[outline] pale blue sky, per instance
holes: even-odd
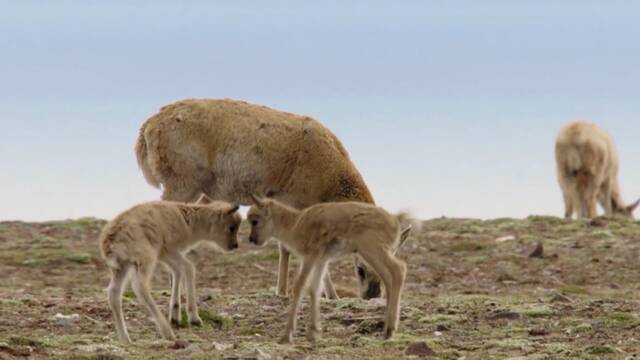
[[[422,217],[522,217],[531,214],[562,215],[562,202],[554,175],[553,144],[556,131],[567,120],[586,117],[603,125],[616,139],[621,157],[621,185],[627,201],[640,196],[640,2],[633,1],[424,1],[402,2],[346,1],[299,2],[293,1],[136,1],[0,1],[0,219],[44,220],[86,216],[110,217],[136,202],[158,198],[160,193],[146,184],[137,168],[133,148],[139,125],[164,104],[187,97],[233,97],[312,116],[322,121],[343,140],[379,204],[391,210],[409,208]]]

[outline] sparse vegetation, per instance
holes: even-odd
[[[96,258],[97,236],[104,222],[97,219],[33,224],[16,222],[0,223],[0,270],[11,275],[0,279],[0,358],[99,358],[106,359],[259,357],[255,354],[302,359],[306,355],[321,358],[405,358],[408,347],[423,342],[441,359],[501,359],[520,356],[532,359],[626,359],[638,354],[640,319],[640,269],[637,265],[637,255],[640,251],[640,222],[603,218],[594,223],[536,216],[521,220],[512,219],[476,220],[437,219],[424,222],[422,234],[416,234],[398,254],[408,265],[399,332],[391,341],[383,341],[380,326],[385,302],[379,299],[366,301],[355,298],[352,260],[344,260],[331,267],[341,300],[321,302],[323,317],[323,338],[314,346],[304,340],[305,327],[301,326],[295,346],[275,344],[283,329],[288,300],[274,296],[274,281],[277,270],[277,250],[275,244],[259,250],[246,242],[248,227],[242,226],[240,252],[221,255],[204,247],[188,255],[198,267],[199,313],[204,322],[202,328],[183,324],[175,331],[184,344],[159,340],[143,308],[130,291],[125,294],[125,308],[135,344],[124,348],[117,340],[104,292],[109,280],[108,269]],[[169,299],[167,272],[157,271],[153,295],[166,315]],[[80,315],[77,321],[64,325],[52,320],[55,314]],[[544,246],[544,257],[535,259],[527,257],[540,239]],[[497,243],[496,239],[514,234],[515,239]],[[303,303],[301,318],[308,316],[308,302]]]

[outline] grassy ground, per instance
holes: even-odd
[[[532,359],[631,359],[640,352],[640,303],[637,298],[639,283],[640,222],[606,219],[567,222],[553,217],[531,217],[523,220],[505,219],[487,220],[437,219],[425,222],[421,234],[416,234],[399,255],[407,261],[409,270],[403,299],[402,318],[398,335],[390,341],[383,341],[380,334],[384,300],[365,301],[354,298],[355,279],[349,258],[331,266],[342,300],[322,302],[324,337],[314,346],[303,337],[307,313],[306,300],[293,346],[275,344],[284,326],[284,314],[289,301],[273,296],[278,253],[274,244],[258,249],[242,241],[240,251],[226,255],[206,248],[190,254],[198,269],[198,293],[204,326],[178,329],[179,343],[160,341],[145,311],[130,292],[125,293],[125,314],[134,345],[124,348],[116,340],[104,290],[108,282],[108,272],[98,255],[96,239],[104,222],[95,219],[42,223],[0,222],[0,282],[0,358],[82,358],[105,359],[132,358],[234,358],[402,358],[413,352],[434,358],[455,359],[527,358]],[[161,269],[156,275],[154,296],[164,311],[168,302],[168,275]],[[543,245],[542,257],[529,257],[539,242]],[[55,319],[56,313],[72,317],[68,319]]]

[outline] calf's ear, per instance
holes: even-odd
[[[203,193],[199,199],[197,200],[196,204],[210,204],[213,200],[207,195]]]
[[[250,196],[255,205],[259,207],[264,207],[265,203],[264,198],[260,197],[254,193],[251,193]]]
[[[229,209],[225,211],[225,215],[230,215],[234,213],[238,210],[240,206],[237,204],[233,204]]]

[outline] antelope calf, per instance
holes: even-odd
[[[247,215],[252,227],[249,241],[257,245],[262,245],[270,238],[275,237],[288,249],[302,258],[301,270],[294,286],[292,303],[284,335],[280,338],[280,343],[290,343],[296,328],[296,318],[302,294],[307,287],[307,282],[310,277],[311,317],[310,326],[307,334],[309,341],[315,341],[319,336],[319,298],[320,288],[329,262],[339,257],[356,253],[379,275],[385,285],[387,304],[385,316],[385,338],[391,338],[397,329],[400,309],[400,299],[406,273],[406,264],[395,257],[395,252],[408,235],[410,227],[401,232],[399,219],[384,210],[371,204],[352,202],[326,203],[318,204],[303,210],[298,210],[275,200],[262,198],[252,195],[254,203]]]
[[[139,301],[147,307],[162,337],[174,341],[175,336],[169,324],[171,321],[179,323],[181,319],[180,300],[181,281],[185,280],[187,295],[187,312],[190,323],[197,325],[202,323],[198,314],[195,291],[195,269],[193,264],[185,257],[185,253],[202,241],[212,242],[226,251],[238,248],[237,233],[242,218],[237,212],[239,206],[217,201],[207,204],[188,204],[165,201],[158,201],[137,205],[123,212],[105,226],[100,237],[100,250],[111,272],[111,280],[108,290],[108,301],[112,311],[118,337],[123,343],[131,343],[126,327],[122,311],[122,293],[127,282],[129,273],[133,273],[132,285]],[[150,281],[158,260],[170,270],[172,277],[172,288],[168,321],[162,315],[151,295],[150,288]]]
[[[557,137],[555,148],[558,180],[562,191],[565,205],[565,218],[571,218],[576,211],[579,218],[592,218],[597,216],[597,202],[601,205],[607,216],[620,215],[633,218],[633,211],[640,205],[640,200],[630,205],[625,204],[621,195],[618,180],[619,161],[615,145],[611,137],[602,129],[590,122],[582,121],[577,121],[568,124],[561,129]]]

